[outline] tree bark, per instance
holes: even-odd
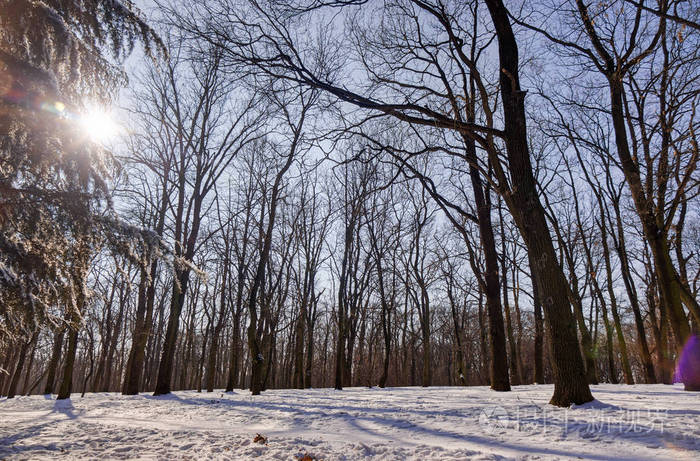
[[[53,341],[51,357],[47,369],[47,378],[44,390],[44,394],[53,394],[56,378],[56,373],[59,365],[65,332],[65,328],[61,328],[54,333],[54,341]]]
[[[28,340],[22,341],[22,343],[16,363],[15,369],[12,375],[8,389],[7,394],[7,399],[13,398],[16,394],[17,387],[19,383],[22,372],[24,368],[24,363],[26,359],[26,355],[28,351],[29,346],[33,339],[32,336],[32,340]]]
[[[179,318],[181,314],[185,299],[189,277],[189,270],[185,269],[177,268],[175,272],[176,281],[173,286],[170,311],[163,347],[161,358],[159,365],[156,386],[154,393],[155,396],[167,394],[171,393],[171,383],[173,368],[174,358],[179,327]]]
[[[509,375],[503,314],[501,300],[498,259],[491,216],[491,203],[485,196],[489,192],[484,190],[479,172],[475,165],[477,165],[476,148],[473,140],[466,140],[466,151],[469,162],[469,173],[476,207],[480,238],[484,261],[485,270],[483,274],[486,308],[488,319],[488,337],[491,356],[489,362],[489,375],[491,388],[496,391],[511,391]]]
[[[74,324],[69,327],[68,338],[68,344],[65,356],[65,361],[62,380],[57,397],[57,400],[67,399],[70,398],[72,388],[73,372],[78,340],[78,326]]]
[[[145,349],[150,333],[153,315],[153,310],[155,298],[155,279],[157,268],[157,261],[152,261],[148,270],[142,268],[137,301],[137,309],[134,330],[132,340],[132,347],[128,357],[122,389],[122,395],[138,395],[142,374],[144,369]]]
[[[499,45],[500,77],[507,156],[512,179],[511,196],[508,204],[529,251],[534,255],[535,281],[542,298],[549,335],[555,387],[551,403],[557,406],[568,406],[573,403],[580,404],[593,400],[589,387],[585,379],[585,370],[579,351],[574,317],[571,313],[567,290],[567,282],[562,269],[558,264],[542,205],[539,199],[529,155],[524,104],[524,92],[520,89],[518,67],[519,63],[517,45],[509,20],[508,11],[501,0],[485,0],[496,30]]]

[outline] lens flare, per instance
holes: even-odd
[[[110,113],[104,110],[96,108],[92,108],[80,117],[79,123],[84,131],[94,142],[100,143],[104,143],[115,137],[119,131],[119,127],[112,117]]]
[[[676,380],[684,383],[687,390],[700,391],[700,338],[696,335],[692,335],[685,344],[678,361],[675,376]]]

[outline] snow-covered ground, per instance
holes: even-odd
[[[355,460],[368,458],[385,460],[544,459],[585,459],[668,460],[700,459],[700,394],[684,392],[680,386],[648,385],[594,385],[595,402],[565,410],[547,405],[553,387],[547,386],[521,386],[509,393],[496,393],[484,387],[353,389],[272,390],[252,399],[247,391],[203,393],[188,391],[158,398],[147,395],[126,397],[113,393],[91,394],[60,402],[41,396],[0,399],[0,459],[84,458],[197,459],[293,459]],[[267,438],[267,445],[252,442],[257,433]]]

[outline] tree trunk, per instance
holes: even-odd
[[[479,293],[478,310],[480,345],[481,364],[482,372],[481,370],[482,377],[486,377],[487,382],[490,384],[493,382],[490,371],[491,370],[490,361],[487,344],[488,338],[487,332],[490,330],[484,315],[484,309],[483,294],[480,289]],[[503,349],[505,350],[505,345]]]
[[[586,324],[582,302],[578,290],[575,278],[576,274],[572,272],[572,284],[575,285],[571,287],[572,302],[574,307],[574,311],[581,337],[581,351],[583,355],[585,366],[586,377],[589,384],[598,384],[598,380],[596,372],[595,361],[595,357],[596,353],[592,336]]]
[[[503,102],[503,108],[506,148],[513,185],[508,205],[528,248],[535,258],[535,282],[542,299],[548,326],[555,387],[551,403],[558,406],[568,406],[573,403],[580,404],[593,400],[589,387],[585,379],[585,370],[579,351],[574,317],[571,313],[567,290],[567,282],[562,269],[558,264],[542,205],[539,199],[529,155],[524,104],[524,93],[520,88],[518,74],[519,63],[517,45],[510,23],[508,11],[501,0],[486,0],[487,5],[497,33],[499,48],[501,95]]]
[[[508,283],[507,272],[508,270],[506,262],[507,255],[506,242],[506,236],[504,230],[504,226],[502,210],[499,203],[499,216],[501,236],[501,263],[503,306],[505,312],[506,330],[508,341],[510,357],[504,357],[510,371],[510,380],[513,385],[520,385],[521,381],[517,365],[517,351],[514,339],[512,322],[508,296]],[[498,359],[495,357],[492,362]]]
[[[221,287],[220,308],[218,318],[212,332],[211,345],[209,351],[206,374],[206,388],[207,392],[213,392],[216,378],[217,362],[217,358],[221,333],[224,326],[224,320],[226,316],[226,299],[229,262],[228,253],[228,244],[226,244],[226,255],[223,262],[223,271]],[[217,315],[215,311],[213,315]]]
[[[225,392],[232,392],[238,383],[239,375],[240,342],[240,311],[237,311],[233,317],[233,323],[230,352],[229,365],[229,370]]]
[[[600,292],[598,297],[602,313],[603,321],[606,334],[606,353],[608,362],[609,378],[609,382],[613,384],[618,384],[617,373],[615,365],[615,360],[613,336],[612,326],[610,324],[608,315],[607,306]]]
[[[206,327],[205,334],[202,340],[202,347],[199,361],[199,364],[195,378],[195,380],[197,387],[197,392],[201,393],[202,389],[202,381],[203,375],[204,369],[203,371],[205,360],[208,340],[209,338],[209,332],[211,329],[211,324]]]
[[[462,332],[462,325],[460,324],[459,317],[458,307],[454,296],[452,284],[454,282],[447,280],[447,292],[452,318],[454,329],[457,368],[456,373],[461,385],[466,385],[467,381],[463,351]],[[448,277],[453,276],[450,273]]]
[[[38,344],[38,337],[39,331],[37,330],[34,334],[31,343],[33,344],[32,349],[27,367],[25,378],[22,388],[22,393],[28,395],[30,391],[29,387],[30,377]]]
[[[177,338],[179,327],[179,318],[184,304],[189,276],[189,270],[177,269],[175,275],[176,279],[173,288],[170,313],[165,338],[163,345],[163,350],[159,366],[156,386],[153,396],[162,395],[171,393],[171,382],[173,370],[173,366],[177,343]]]
[[[506,329],[510,356],[508,362],[512,384],[516,386],[521,384],[519,372],[517,365],[518,358],[517,357],[517,350],[514,335],[509,302],[508,299],[508,287],[506,275],[507,276],[505,264],[503,264],[503,305],[505,313]]]
[[[544,362],[543,358],[544,350],[543,322],[541,301],[537,289],[537,284],[533,282],[533,295],[535,332],[534,339],[534,381],[538,384],[544,384]],[[528,254],[529,258],[531,271],[532,274],[532,258]]]
[[[75,323],[69,327],[68,340],[68,344],[65,357],[65,361],[62,380],[57,397],[57,400],[67,399],[70,398],[72,388],[73,372],[78,340],[78,327]]]
[[[120,293],[120,306],[110,340],[106,346],[107,350],[104,375],[101,380],[101,385],[98,389],[102,392],[109,392],[113,370],[113,366],[114,356],[116,351],[119,338],[121,334],[121,330],[123,321],[125,307],[129,297],[128,288],[124,294]],[[98,375],[97,380],[101,379]]]
[[[341,266],[341,272],[339,281],[338,296],[338,305],[336,322],[337,328],[335,371],[335,390],[343,390],[343,371],[345,359],[345,347],[346,339],[345,335],[346,313],[346,290],[347,270],[352,236],[354,227],[351,225],[346,225],[345,234],[345,240],[343,260]]]
[[[314,345],[313,330],[309,328],[308,334],[306,354],[307,353],[306,361],[305,378],[305,388],[309,390],[312,386],[312,371],[313,363]]]
[[[9,347],[4,348],[5,356],[1,368],[5,371],[0,373],[0,396],[6,395],[5,390],[9,385],[9,380],[6,387],[5,381],[9,378],[11,380],[11,375],[8,370],[12,368],[12,366],[15,362],[15,356],[19,353],[15,347]]]
[[[609,248],[607,240],[607,233],[605,223],[605,217],[601,215],[601,224],[602,244],[605,266],[607,282],[607,289],[610,302],[611,311],[613,318],[622,360],[622,366],[626,384],[631,385],[635,384],[629,360],[626,342],[622,328],[621,321],[618,311],[615,293],[613,287],[613,279]],[[604,209],[600,211],[604,214]]]
[[[306,309],[306,300],[302,300],[300,312],[296,322],[295,342],[294,353],[294,370],[292,382],[292,386],[298,389],[305,389],[304,380],[305,376],[304,371],[304,347],[305,331],[304,324],[307,316]]]
[[[645,375],[646,384],[652,384],[657,382],[656,375],[654,369],[653,362],[647,338],[636,289],[633,283],[632,277],[628,261],[622,233],[620,233],[619,241],[616,245],[616,249],[621,263],[620,268],[628,297],[634,316],[637,335],[640,345],[641,357]],[[618,231],[622,232],[621,222],[618,221]],[[621,219],[618,214],[618,220]]]
[[[7,399],[13,398],[16,394],[17,387],[19,383],[22,372],[24,368],[24,363],[26,359],[26,355],[28,351],[29,346],[33,339],[33,336],[31,340],[23,341],[20,350],[16,363],[15,369],[13,373],[7,393]]]
[[[145,350],[150,333],[153,316],[153,310],[155,298],[155,279],[157,268],[157,261],[153,261],[150,266],[150,274],[143,269],[141,271],[141,276],[137,301],[137,310],[132,342],[132,347],[128,357],[122,390],[122,395],[137,395],[139,391],[139,387],[144,368]]]
[[[423,334],[422,339],[423,364],[422,371],[422,380],[421,382],[423,387],[429,387],[432,383],[432,373],[431,352],[430,329],[429,325],[425,325],[427,326],[421,330]]]
[[[56,372],[59,365],[65,331],[65,327],[55,332],[51,356],[47,369],[47,378],[44,390],[44,394],[53,394],[56,378]]]
[[[241,329],[241,318],[243,306],[243,297],[245,285],[245,280],[246,268],[243,261],[239,261],[235,310],[233,314],[233,326],[229,365],[229,371],[226,388],[226,392],[232,392],[234,388],[239,382],[240,365]],[[244,246],[243,254],[246,255],[247,246]]]
[[[622,169],[630,189],[634,204],[642,224],[642,229],[650,247],[656,273],[661,305],[668,311],[668,319],[678,347],[683,347],[690,335],[690,328],[684,312],[682,298],[684,289],[671,259],[670,250],[666,231],[658,225],[650,198],[645,195],[637,165],[631,156],[628,142],[624,112],[623,94],[624,88],[620,77],[616,75],[608,75],[611,103],[611,111],[616,145]],[[700,318],[700,312],[697,312],[697,304],[686,303],[693,315]],[[700,385],[700,383],[685,382],[686,388]]]
[[[501,298],[498,259],[491,216],[491,203],[488,196],[489,191],[484,189],[479,171],[476,166],[478,162],[476,151],[475,140],[464,137],[466,156],[469,166],[469,174],[472,187],[477,214],[479,233],[485,268],[483,275],[489,333],[488,337],[491,356],[489,362],[489,373],[491,388],[497,391],[510,391],[510,385],[506,347],[506,339]],[[467,120],[473,122],[472,109]]]

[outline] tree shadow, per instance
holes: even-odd
[[[11,455],[14,456],[24,453],[31,453],[32,458],[37,456],[37,450],[44,451],[57,452],[61,450],[55,442],[51,442],[43,444],[39,443],[34,443],[28,444],[23,441],[40,436],[43,430],[56,422],[50,421],[24,428],[18,433],[4,436],[0,435],[0,459],[5,459]]]
[[[61,413],[68,417],[69,419],[74,420],[78,418],[85,411],[76,412],[72,402],[70,398],[62,400],[56,400],[53,407],[53,412]]]
[[[421,434],[433,439],[441,439],[468,444],[473,449],[491,450],[496,449],[550,456],[571,457],[570,449],[551,446],[534,446],[526,441],[529,436],[541,436],[543,432],[551,434],[552,440],[576,439],[586,444],[615,441],[642,446],[656,445],[669,446],[691,451],[697,450],[698,438],[689,438],[672,432],[663,425],[663,421],[630,421],[625,419],[627,414],[646,415],[644,410],[632,409],[597,401],[571,409],[565,409],[533,403],[518,406],[526,413],[508,414],[500,422],[506,438],[472,433],[465,433],[424,425],[423,418],[460,417],[477,419],[484,409],[483,404],[476,404],[474,408],[435,410],[430,410],[400,406],[389,408],[365,407],[347,404],[337,399],[331,404],[304,401],[283,403],[265,400],[265,395],[248,400],[225,398],[192,398],[172,394],[164,400],[176,401],[185,405],[203,406],[220,405],[242,414],[250,414],[251,419],[255,419],[260,410],[283,413],[294,422],[314,420],[334,420],[341,421],[367,434],[378,443],[391,442],[412,443],[406,437],[413,433]],[[700,412],[688,409],[651,412],[651,416],[682,415],[694,415]],[[640,459],[638,454],[615,453],[616,459],[633,460]],[[602,461],[610,458],[609,454],[603,455],[582,453],[583,457]],[[591,421],[590,410],[603,412]],[[515,435],[525,440],[519,442],[508,435]],[[492,407],[497,407],[498,403],[491,403]],[[478,423],[473,427],[480,428]]]

